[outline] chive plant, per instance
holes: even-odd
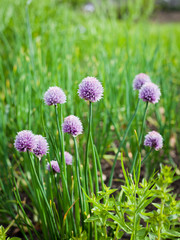
[[[140,99],[147,103],[146,104],[143,117],[141,129],[139,139],[139,145],[141,145],[143,136],[143,132],[146,119],[146,115],[148,107],[148,103],[152,103],[154,104],[158,102],[160,98],[161,93],[159,88],[156,84],[152,83],[149,76],[143,73],[139,73],[141,74],[136,75],[134,80],[133,82],[133,86],[134,90],[138,90],[139,92],[139,99],[134,113],[129,122],[127,126],[127,128],[123,136],[123,138],[119,145],[117,153],[116,153],[112,168],[111,170],[109,182],[109,185],[111,188],[113,176],[115,167],[117,160],[118,155],[123,145],[131,125],[133,120],[135,117],[137,113],[138,108]],[[138,153],[138,151],[137,150],[134,156],[133,162],[131,166],[130,172],[133,173],[134,166],[136,169],[136,164]]]
[[[35,135],[29,130],[23,130],[17,134],[14,145],[19,152],[28,152],[29,159],[27,163],[34,189],[36,189],[35,194],[37,199],[34,203],[36,207],[39,211],[39,215],[42,222],[42,228],[44,232],[47,227],[49,230],[49,234],[46,238],[58,239],[60,237],[80,236],[81,232],[88,231],[90,240],[92,237],[92,226],[85,224],[84,222],[88,215],[91,214],[91,205],[88,204],[82,189],[86,189],[87,194],[95,193],[97,195],[99,190],[98,169],[100,170],[101,176],[101,182],[103,187],[102,169],[93,140],[91,128],[92,124],[92,103],[101,99],[103,92],[103,88],[100,82],[96,78],[90,77],[86,77],[79,86],[79,96],[89,102],[89,125],[86,152],[84,162],[80,159],[78,149],[77,136],[83,133],[83,127],[79,118],[73,115],[68,116],[63,120],[62,106],[66,101],[66,96],[61,88],[57,87],[51,87],[44,93],[44,99],[46,106],[55,106],[55,111],[59,143],[56,143],[54,149],[56,160],[49,160],[46,165],[46,169],[50,172],[49,177],[49,182],[46,182],[47,186],[44,185],[43,176],[44,171],[41,171],[40,161],[43,156],[47,154],[49,147],[46,139],[40,135]],[[74,143],[75,161],[71,161],[69,153],[65,152],[64,137],[65,132],[72,135]],[[91,146],[92,152],[93,173],[90,167],[89,157],[89,149]],[[97,239],[97,228],[95,223],[94,227],[95,233],[95,239]],[[67,171],[67,165],[72,166],[71,171]],[[60,119],[58,112],[58,106],[60,106]],[[74,182],[70,183],[71,179],[71,174],[72,174]],[[52,185],[54,185],[52,191],[48,188]],[[48,197],[48,194],[49,189],[51,193]],[[95,180],[93,180],[92,175],[93,175]]]
[[[34,190],[33,195],[34,200],[33,202],[38,212],[42,227],[43,234],[45,235],[45,239],[66,239],[72,237],[80,237],[83,232],[86,232],[89,240],[93,239],[98,240],[98,227],[96,222],[86,221],[92,214],[92,205],[87,201],[92,194],[98,197],[100,187],[98,173],[99,169],[102,190],[105,191],[102,172],[101,165],[97,150],[93,140],[92,127],[93,122],[92,111],[93,104],[102,98],[104,90],[101,83],[95,77],[86,77],[79,85],[78,93],[80,98],[85,100],[89,104],[88,130],[86,146],[86,150],[84,156],[79,155],[79,148],[84,146],[78,146],[77,137],[83,133],[83,126],[81,121],[77,116],[71,115],[63,118],[62,104],[66,104],[66,96],[63,90],[58,87],[51,87],[44,93],[44,102],[49,107],[53,105],[55,108],[57,130],[59,142],[54,142],[53,149],[55,160],[49,159],[45,165],[42,157],[48,154],[49,146],[47,139],[40,135],[35,135],[29,130],[23,130],[17,134],[14,145],[19,152],[28,152],[27,166],[30,174],[30,178]],[[160,93],[158,86],[152,83],[147,75],[143,74],[139,74],[134,81],[134,88],[139,90],[139,98],[135,112],[130,121],[126,130],[122,141],[116,154],[110,177],[110,187],[111,185],[115,166],[119,152],[124,143],[132,122],[136,115],[138,108],[140,99],[146,102],[146,105],[141,128],[138,144],[138,151],[140,155],[141,144],[143,136],[143,132],[148,103],[155,103],[159,101]],[[145,136],[144,145],[156,150],[162,149],[163,139],[159,133],[153,131]],[[65,151],[64,133],[73,136],[75,161],[72,159],[72,155]],[[137,172],[139,179],[140,173],[140,164],[136,162],[136,154],[132,166],[135,176]],[[143,160],[146,161],[151,152],[151,150]],[[60,117],[57,109],[60,108]],[[46,171],[49,172],[46,177]]]

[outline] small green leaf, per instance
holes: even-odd
[[[116,239],[121,239],[124,234],[124,232],[120,231],[119,231],[116,237],[118,238]]]
[[[161,233],[164,235],[170,236],[173,237],[180,237],[180,232],[178,232],[174,230],[165,230]]]
[[[97,216],[92,216],[88,218],[84,221],[87,222],[93,222],[99,220],[99,217]]]
[[[112,228],[113,230],[116,229],[117,225],[113,222],[112,221],[108,221],[107,220],[106,225]]]
[[[137,240],[144,240],[146,234],[146,230],[147,229],[143,228],[142,229],[138,231],[136,236],[137,238]]]
[[[156,234],[149,232],[149,240],[156,240],[158,236]]]
[[[9,238],[6,240],[22,240],[20,238],[14,237],[13,238]]]

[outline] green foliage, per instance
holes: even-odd
[[[149,226],[151,232],[157,236],[158,236],[158,239],[163,239],[172,238],[172,239],[176,238],[180,238],[180,231],[179,233],[180,225],[179,219],[180,215],[180,201],[176,200],[176,195],[171,192],[174,189],[170,188],[170,184],[174,182],[174,172],[171,167],[161,165],[161,171],[158,175],[158,178],[156,184],[156,188],[154,192],[154,196],[158,199],[160,199],[160,203],[153,203],[156,209],[151,212],[146,214],[147,219],[146,220]]]
[[[138,182],[136,177],[134,181],[131,175],[128,176],[128,179],[119,194],[117,199],[114,199],[112,193],[117,190],[113,190],[105,187],[105,192],[100,192],[97,198],[94,194],[88,201],[93,204],[93,215],[85,221],[89,222],[96,222],[98,225],[99,235],[100,239],[120,239],[125,232],[130,235],[132,240],[154,239],[179,239],[180,235],[179,231],[180,201],[176,200],[176,196],[171,193],[172,188],[169,188],[170,184],[174,181],[173,177],[174,173],[170,167],[161,165],[161,173],[150,178],[148,182],[144,179],[140,182]],[[154,206],[157,210],[151,210]],[[109,227],[111,230],[107,230]]]
[[[7,229],[3,229],[5,228],[2,226],[0,226],[0,240],[20,240],[20,238],[14,237],[13,238],[7,237],[7,233],[6,235]]]

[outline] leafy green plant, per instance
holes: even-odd
[[[99,233],[99,239],[120,239],[125,233],[131,236],[131,240],[152,239],[152,240],[159,239],[179,239],[180,235],[179,231],[180,205],[180,201],[175,200],[176,197],[169,191],[173,190],[169,186],[174,180],[174,173],[171,169],[171,167],[161,165],[161,171],[158,175],[154,174],[147,183],[145,177],[140,183],[138,178],[134,173],[134,178],[125,171],[124,166],[122,161],[122,166],[126,185],[121,187],[122,188],[116,200],[112,194],[117,190],[115,189],[111,189],[105,186],[105,191],[99,192],[98,198],[94,195],[90,198],[88,196],[89,202],[93,204],[94,208],[92,209],[93,215],[85,221],[90,222],[97,222]],[[157,210],[151,210],[154,205]]]
[[[172,239],[176,238],[180,239],[180,224],[179,220],[180,216],[180,201],[176,200],[177,195],[172,193],[173,188],[170,187],[170,184],[174,182],[175,178],[174,177],[174,172],[176,171],[172,171],[172,167],[166,166],[161,165],[161,171],[158,175],[158,178],[156,184],[156,188],[154,191],[154,196],[161,201],[159,203],[155,202],[151,203],[157,209],[144,215],[145,216],[144,220],[149,226],[150,231],[149,236],[151,235],[155,237],[151,239],[165,239],[169,238]]]
[[[0,226],[0,240],[20,240],[20,238],[14,237],[13,238],[7,237],[7,232],[9,228],[6,229],[5,230],[3,226]]]

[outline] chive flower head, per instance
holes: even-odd
[[[60,88],[56,86],[52,87],[48,87],[50,88],[45,92],[44,96],[44,100],[46,104],[50,106],[51,105],[53,105],[62,104],[66,102],[66,96],[63,90]]]
[[[42,156],[47,154],[49,146],[48,148],[48,144],[46,138],[42,137],[44,136],[39,135],[35,135],[36,142],[36,146],[33,150],[33,152],[40,160]]]
[[[102,98],[104,89],[103,88],[101,82],[94,77],[87,77],[82,80],[82,81],[79,85],[78,93],[80,98],[92,102],[96,102],[100,100]]]
[[[72,165],[72,159],[73,159],[72,155],[68,152],[65,151],[64,153],[65,157],[66,164],[68,165]]]
[[[70,134],[74,137],[79,136],[77,135],[82,134],[83,130],[83,127],[81,122],[79,118],[73,115],[71,115],[69,116],[64,119],[64,123],[62,125],[63,132],[66,133]]]
[[[59,173],[60,173],[60,170],[58,162],[54,160],[53,160],[49,163],[47,163],[47,170],[50,171],[51,171],[51,168],[54,172]]]
[[[33,131],[28,130],[24,130],[19,132],[18,133],[16,136],[14,144],[14,147],[20,152],[33,151],[34,148],[36,148],[36,140],[35,135],[31,132]]]
[[[150,82],[151,83],[147,83],[143,85],[139,92],[139,98],[143,100],[145,102],[149,102],[154,104],[158,102],[160,98],[161,94],[159,87],[155,84]]]
[[[66,165],[72,165],[72,159],[73,159],[72,155],[68,152],[65,151],[64,154]],[[60,155],[61,157],[61,153],[60,151]]]
[[[142,86],[146,83],[151,82],[151,79],[150,78],[147,74],[141,73],[137,75],[136,75],[133,81],[133,89],[136,90],[140,90]]]
[[[150,132],[145,136],[144,145],[147,146],[148,146],[155,149],[156,151],[160,150],[163,146],[163,139],[161,135],[157,132],[156,131],[152,131]]]

